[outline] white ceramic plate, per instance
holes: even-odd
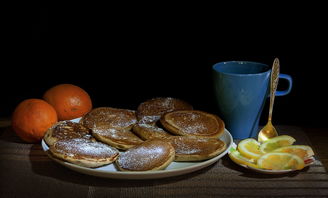
[[[214,163],[224,156],[229,150],[232,145],[233,141],[232,136],[226,128],[223,134],[219,139],[225,142],[227,147],[222,153],[215,157],[211,159],[205,161],[197,162],[172,162],[165,170],[153,171],[130,172],[126,172],[118,171],[114,165],[112,164],[97,168],[88,168],[80,166],[67,162],[54,158],[47,152],[49,148],[43,139],[42,142],[42,146],[43,150],[47,153],[50,158],[56,162],[70,169],[84,174],[102,177],[118,179],[149,179],[162,178],[181,175],[199,170],[208,166]],[[72,121],[78,121],[77,119]]]
[[[242,164],[236,163],[239,165],[245,168],[250,169],[256,172],[267,174],[282,174],[291,172],[296,171],[298,170],[289,169],[283,170],[271,170],[256,168],[252,167]],[[305,163],[305,167],[310,165],[314,163],[315,159],[316,158],[312,157],[308,159]],[[237,147],[238,146],[234,143],[233,142],[231,148],[236,149]],[[230,154],[230,150],[229,148],[229,152]]]

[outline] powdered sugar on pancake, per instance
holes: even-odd
[[[210,117],[204,115],[195,111],[189,112],[185,111],[187,112],[179,112],[173,115],[170,119],[172,119],[172,124],[173,124],[182,131],[187,134],[195,135],[200,134],[209,134],[212,132],[217,130],[217,125],[216,120]]]
[[[161,139],[164,138],[172,136],[172,135],[167,132],[161,128],[160,128],[154,124],[155,125],[149,124],[141,124],[139,123],[135,125],[134,124],[133,131],[135,133],[144,140],[147,140],[157,138]]]
[[[107,107],[101,107],[93,110],[86,115],[82,120],[83,124],[92,129],[105,125],[109,126],[112,128],[121,129],[125,129],[131,127],[137,122],[135,114],[135,111],[124,109],[118,109]]]
[[[138,124],[139,126],[149,130],[161,133],[165,133],[167,132],[163,130],[163,129],[153,125],[147,124]]]
[[[83,126],[82,124],[69,121],[60,121],[47,130],[47,131],[44,136],[44,139],[46,143],[50,146],[52,145],[59,140],[68,139],[80,138],[89,139],[94,139],[91,135],[91,130]]]
[[[196,154],[200,152],[201,150],[202,149],[198,148],[194,145],[187,144],[183,142],[179,141],[179,139],[176,139],[172,141],[172,144],[175,149],[177,155],[178,154]]]
[[[53,126],[53,132],[51,136],[60,139],[68,139],[79,138],[84,137],[88,139],[91,138],[90,131],[91,130],[78,123],[76,123],[69,121],[62,121],[57,124]]]
[[[162,165],[163,164],[170,158],[170,153],[172,152],[171,148],[172,146],[167,142],[158,140],[153,140],[145,142],[144,143],[140,145],[130,149],[123,153],[122,152],[119,158],[118,157],[117,163],[120,167],[126,170],[137,171],[142,171],[151,170]]]
[[[207,133],[208,130],[209,129],[200,123],[195,123],[197,124],[190,125],[186,127],[183,128],[183,131],[187,133],[192,134]]]
[[[207,154],[211,153],[219,148],[224,144],[221,140],[210,138],[204,138],[185,136],[176,136],[169,138],[169,139],[176,151],[176,154],[192,155],[199,154]]]
[[[143,141],[135,135],[130,131],[124,130],[119,130],[112,128],[100,127],[93,129],[93,133],[110,139],[112,140],[123,141],[133,143],[140,143]]]
[[[175,110],[192,109],[192,106],[185,102],[181,100],[169,97],[164,98],[158,97],[160,98],[154,98],[146,101],[142,103],[138,106],[137,115],[139,122],[142,121],[142,123],[153,123],[159,120],[162,115],[168,112],[171,112]]]
[[[52,147],[49,149],[63,154],[67,156],[81,158],[111,158],[119,154],[118,150],[105,144],[98,142],[93,142],[85,139],[77,138],[75,139],[65,140],[61,140],[59,141]]]
[[[139,123],[144,124],[150,123],[154,123],[158,121],[161,117],[160,115],[156,115],[152,116],[145,116],[140,119],[142,120],[139,120]]]

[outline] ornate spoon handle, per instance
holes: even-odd
[[[272,114],[274,101],[275,95],[277,89],[279,77],[280,66],[279,59],[277,58],[275,58],[273,64],[271,75],[270,92],[270,101],[269,112],[269,116],[268,120],[271,121],[272,119]]]

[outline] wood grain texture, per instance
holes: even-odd
[[[327,172],[328,170],[328,128],[315,128],[311,127],[313,128],[303,128],[313,147],[315,154],[317,154],[319,156],[320,160],[326,169]]]

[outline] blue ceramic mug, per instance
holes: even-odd
[[[241,139],[258,136],[259,128],[259,121],[264,105],[269,94],[271,69],[268,65],[256,62],[242,61],[230,61],[226,62],[220,62],[213,65],[214,83],[216,97],[219,111],[219,115],[225,123],[227,130],[229,130],[233,137],[237,139]],[[291,91],[292,85],[292,77],[286,74],[280,74],[279,79],[285,79],[288,83],[288,88],[285,90],[276,92],[276,96],[281,96],[286,95]]]

